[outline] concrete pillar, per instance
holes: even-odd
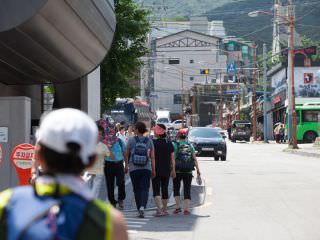
[[[3,149],[2,164],[0,167],[0,191],[10,187],[18,185],[18,180],[17,175],[13,166],[11,165],[10,158],[11,153],[14,147],[22,143],[30,143],[31,121],[31,99],[27,97],[0,97],[0,129],[2,130],[7,129],[8,133],[7,140],[3,140],[1,137],[0,143]]]
[[[81,109],[86,112],[95,120],[99,119],[101,115],[101,98],[100,77],[100,67],[98,67],[98,68],[85,77],[84,76],[81,80]]]

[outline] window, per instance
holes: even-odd
[[[190,81],[194,81],[194,77],[190,77]]]
[[[306,110],[302,112],[302,116],[303,122],[318,122],[318,114],[320,114],[320,111],[318,110]]]
[[[178,59],[169,59],[169,64],[180,64],[180,60]]]
[[[182,99],[181,94],[175,94],[174,97],[174,104],[182,104]]]
[[[193,64],[194,62],[193,58],[191,61],[190,59],[190,64]]]

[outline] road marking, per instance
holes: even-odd
[[[137,234],[139,232],[136,230],[128,230],[126,231],[130,234]]]
[[[135,234],[139,232],[137,230],[143,229],[142,228],[147,225],[147,223],[154,217],[150,215],[146,215],[145,218],[140,218],[136,217],[135,213],[129,212],[128,213],[124,213],[124,216],[127,222],[128,229],[128,233],[132,233]]]

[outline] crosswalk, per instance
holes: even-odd
[[[136,234],[145,227],[148,223],[153,217],[151,213],[145,213],[145,218],[138,218],[136,212],[125,212],[124,215],[127,223],[128,231],[129,234]]]

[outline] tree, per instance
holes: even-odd
[[[117,97],[132,97],[136,95],[139,89],[137,89],[131,86],[130,81],[137,77],[138,77],[139,68],[142,63],[140,59],[143,56],[148,52],[148,48],[146,47],[147,35],[150,30],[150,24],[147,18],[149,12],[143,9],[139,8],[137,4],[132,0],[115,0],[115,9],[117,24],[113,43],[107,56],[103,61],[101,65],[101,94],[102,112],[110,108],[114,103]]]
[[[313,57],[311,57],[313,61],[320,61],[320,41],[315,41],[305,36],[303,36],[301,40],[302,42],[303,47],[307,47],[316,46],[317,48],[317,54],[313,55],[311,56]]]

